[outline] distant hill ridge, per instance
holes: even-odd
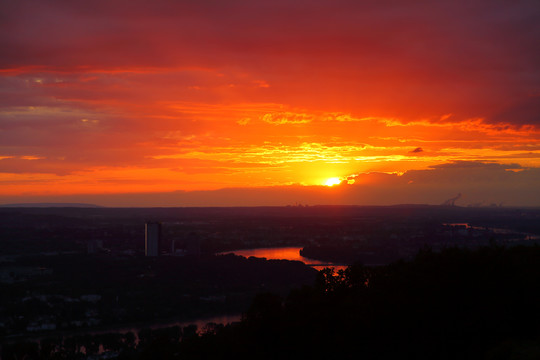
[[[103,206],[93,204],[79,203],[16,203],[14,204],[6,204],[0,205],[3,208],[7,207],[26,208],[45,208],[50,207],[59,208],[66,207],[89,208],[102,208]]]

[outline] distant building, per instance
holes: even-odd
[[[103,241],[101,240],[90,240],[89,242],[88,240],[87,246],[88,254],[94,254],[98,252],[99,250],[103,249]]]
[[[145,224],[145,256],[157,256],[160,254],[161,232],[161,223],[157,222],[149,222]]]
[[[193,257],[199,257],[201,252],[201,243],[199,235],[195,233],[191,233],[186,241],[185,251],[185,255]]]

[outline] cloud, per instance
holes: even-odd
[[[88,192],[100,186],[98,174],[113,173],[120,179],[123,168],[138,169],[148,184],[153,172],[156,184],[177,182],[177,189],[191,189],[194,183],[209,184],[213,168],[212,188],[268,183],[314,183],[313,178],[337,176],[360,169],[373,175],[358,177],[355,185],[375,179],[417,184],[437,174],[468,176],[474,179],[521,179],[540,164],[540,125],[539,121],[540,56],[536,46],[540,35],[540,6],[538,1],[494,2],[489,0],[440,2],[383,0],[378,2],[315,0],[309,3],[280,0],[246,1],[129,1],[104,1],[0,1],[0,150],[3,174],[56,174],[66,179],[68,174],[86,174]],[[242,178],[226,178],[222,173],[240,163],[261,165]],[[207,160],[213,161],[206,178],[177,177],[164,169],[182,169],[184,174],[199,173]],[[496,163],[515,163],[522,168],[497,168]],[[26,154],[44,159],[26,161],[20,158]],[[482,163],[458,163],[451,160],[482,160]],[[520,171],[520,177],[512,178],[511,171]],[[72,182],[85,182],[82,176]],[[395,172],[406,172],[396,179]]]
[[[473,161],[466,161],[461,160],[448,163],[439,164],[435,165],[431,165],[430,168],[435,169],[489,169],[500,170],[519,169],[523,169],[521,165],[517,164],[502,164],[493,162]]]
[[[35,73],[47,71],[82,74],[93,71],[137,71],[177,69],[205,69],[223,73],[233,71],[245,78],[245,88],[236,96],[252,99],[259,96],[276,103],[291,103],[303,107],[319,107],[350,114],[336,117],[340,121],[377,117],[413,120],[430,118],[445,122],[445,114],[453,114],[450,120],[455,121],[477,117],[496,122],[502,121],[512,124],[538,124],[533,115],[512,116],[512,109],[538,89],[540,59],[537,50],[539,6],[535,1],[505,2],[477,1],[473,4],[464,0],[437,3],[384,1],[373,3],[343,1],[329,2],[317,0],[308,5],[287,1],[183,2],[159,1],[153,4],[143,1],[133,1],[128,8],[122,2],[94,1],[92,7],[80,2],[22,0],[15,2],[3,2],[0,9],[3,15],[0,41],[3,51],[0,68]],[[207,89],[196,81],[174,79],[176,85],[186,81],[185,92]],[[183,96],[175,85],[173,93],[178,97]],[[218,97],[226,93],[223,89],[213,94]]]
[[[525,205],[534,206],[540,202],[540,191],[537,184],[540,180],[540,168],[524,168],[517,164],[508,164],[488,163],[476,161],[460,161],[436,165],[424,170],[410,170],[403,173],[387,173],[375,172],[355,174],[347,177],[347,181],[340,185],[353,204],[355,200],[361,204],[383,204],[388,205],[402,203],[422,203],[438,205],[457,194],[462,194],[457,205],[463,205],[481,203],[503,203],[507,205],[521,206]]]
[[[265,114],[261,116],[261,120],[268,123],[275,125],[294,124],[305,124],[313,121],[313,117],[309,114],[286,112],[280,112],[278,113],[273,113]]]
[[[249,118],[243,118],[241,119],[240,119],[236,122],[240,125],[246,125],[250,123],[251,121],[251,119]]]
[[[537,185],[540,181],[540,168],[529,168],[517,173],[505,171],[505,166],[499,168],[486,164],[488,166],[472,166],[485,174],[476,177],[476,181],[471,182],[467,178],[470,167],[442,167],[425,170],[410,171],[403,174],[375,173],[358,174],[355,178],[355,184],[344,182],[331,188],[324,186],[301,186],[297,185],[253,188],[229,188],[207,191],[185,191],[142,193],[49,196],[15,197],[7,195],[0,196],[0,203],[11,203],[19,201],[63,202],[85,202],[111,206],[251,206],[270,205],[279,206],[297,203],[313,205],[322,204],[367,205],[422,204],[439,205],[461,193],[460,197],[455,199],[455,205],[462,206],[481,204],[502,203],[506,206],[537,206],[540,202],[540,192]]]
[[[489,120],[499,123],[506,123],[520,125],[525,125],[540,126],[540,95],[537,94],[518,101],[500,111],[492,116]]]

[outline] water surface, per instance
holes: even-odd
[[[331,267],[337,270],[346,268],[347,266],[340,264],[331,263],[326,261],[322,261],[301,256],[300,251],[303,247],[279,247],[275,248],[264,248],[244,249],[221,253],[224,254],[230,254],[230,253],[248,258],[252,256],[259,258],[265,258],[269,260],[281,260],[300,261],[318,270],[320,270],[325,267]]]

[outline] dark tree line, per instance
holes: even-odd
[[[251,357],[261,359],[293,358],[440,359],[539,359],[540,353],[540,247],[488,247],[477,250],[449,249],[437,254],[424,249],[410,262],[397,262],[388,266],[373,268],[355,265],[337,273],[327,269],[320,272],[315,285],[293,291],[284,299],[272,294],[259,295],[254,301],[239,325],[227,327],[213,336],[192,338],[194,351],[183,353],[184,358],[220,358]]]

